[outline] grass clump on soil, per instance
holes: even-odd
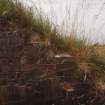
[[[0,17],[7,20],[11,23],[12,22],[18,26],[21,30],[26,38],[29,39],[32,34],[38,33],[38,36],[43,40],[48,38],[51,43],[54,47],[54,48],[58,50],[69,51],[70,50],[74,51],[78,49],[81,49],[84,45],[85,47],[85,41],[82,39],[76,38],[76,36],[71,34],[69,35],[62,35],[62,33],[59,33],[56,27],[57,26],[55,26],[49,21],[48,17],[44,16],[42,16],[42,15],[36,8],[36,10],[33,15],[33,10],[26,7],[21,4],[23,3],[21,3],[17,0],[13,1],[15,0],[1,0],[0,3]]]
[[[101,77],[103,79],[104,79],[105,67],[105,56],[101,53],[102,54],[97,54],[97,50],[93,48],[95,47],[87,42],[84,38],[77,38],[76,30],[72,32],[68,35],[69,34],[65,35],[64,34],[59,32],[56,26],[54,26],[52,22],[49,21],[48,17],[44,16],[36,9],[36,10],[33,14],[33,9],[30,9],[22,5],[19,1],[15,0],[0,0],[0,19],[4,20],[2,21],[7,21],[10,27],[12,27],[12,30],[19,29],[22,34],[26,42],[30,41],[30,37],[33,35],[37,35],[39,37],[39,41],[45,41],[46,43],[46,40],[49,41],[52,47],[53,52],[56,53],[64,53],[66,52],[70,54],[75,58],[79,66],[80,62],[82,64],[81,69],[83,69],[87,76],[88,74],[87,68],[92,69],[92,73],[94,73],[97,79]],[[91,71],[90,69],[89,73]],[[94,78],[93,80],[95,81]],[[11,31],[11,28],[10,29]]]
[[[61,32],[58,31],[57,27],[52,24],[49,20],[47,16],[43,16],[36,8],[36,10],[33,14],[33,9],[27,8],[26,6],[22,5],[22,3],[17,0],[0,0],[0,18],[3,19],[7,20],[14,30],[14,25],[19,28],[23,35],[26,41],[30,41],[29,40],[31,36],[32,35],[36,35],[36,32],[39,38],[41,40],[39,41],[44,40],[44,42],[47,38],[49,42],[50,41],[51,46],[55,53],[60,52],[65,52],[69,53],[74,56],[77,60],[77,61],[82,62],[89,62],[90,58],[91,59],[91,63],[97,64],[98,61],[98,65],[104,65],[105,63],[105,58],[98,55],[97,56],[95,49],[93,50],[94,47],[87,42],[84,38],[77,38],[77,30],[73,30],[73,33],[72,31],[70,32],[72,33],[65,35]],[[14,24],[13,26],[11,25]]]
[[[33,15],[33,10],[26,7],[21,4],[23,3],[21,3],[17,0],[13,1],[15,0],[1,0],[0,3],[0,17],[8,20],[11,22],[13,22],[20,27],[20,28],[24,33],[27,37],[27,40],[32,34],[37,33],[38,33],[38,34],[40,38],[44,38],[48,37],[51,42],[56,48],[60,50],[60,49],[63,50],[71,50],[69,51],[73,50],[80,49],[86,45],[86,43],[84,39],[80,39],[76,37],[75,33],[72,33],[71,31],[70,35],[62,35],[62,33],[59,33],[56,27],[57,26],[55,26],[49,21],[48,17],[44,16],[42,16],[42,15],[36,8],[36,10]]]

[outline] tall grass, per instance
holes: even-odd
[[[71,32],[70,35],[61,35],[63,34],[61,31],[61,33],[57,30],[56,26],[53,25],[49,20],[47,16],[43,16],[40,11],[36,9],[34,13],[33,14],[33,9],[28,8],[21,3],[17,0],[13,1],[15,0],[0,0],[0,17],[6,18],[6,19],[14,22],[20,27],[23,32],[23,33],[28,40],[31,35],[31,34],[38,33],[40,38],[45,39],[47,36],[51,42],[51,43],[57,50],[72,51],[76,50],[77,49],[81,49],[81,47],[85,46],[85,41],[86,40],[82,39],[77,38],[74,32]]]

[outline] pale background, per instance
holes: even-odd
[[[22,1],[28,5],[28,6],[32,7],[36,7],[40,9],[45,14],[57,25],[66,23],[66,30],[70,31],[70,25],[75,21],[76,25],[78,22],[78,27],[80,35],[87,37],[91,42],[95,41],[96,42],[105,42],[105,0],[24,0]],[[84,31],[85,28],[85,33]]]

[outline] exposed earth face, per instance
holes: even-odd
[[[93,101],[92,99],[93,103],[98,97],[99,101],[95,103],[103,102],[104,98],[99,97],[95,96],[94,98],[94,93],[89,92],[90,87],[88,83],[84,83],[79,77],[78,66],[73,57],[68,54],[54,54],[50,56],[50,50],[51,50],[50,46],[45,46],[47,45],[40,42],[34,43],[31,42],[25,43],[26,42],[19,28],[15,26],[14,28],[14,24],[8,21],[2,21],[1,19],[0,24],[0,105],[30,105],[71,105],[79,105],[79,103],[86,103],[86,99],[87,101],[88,99],[87,104],[91,102],[90,97],[89,99],[89,94],[91,94]],[[98,104],[91,104],[94,105],[100,105]]]

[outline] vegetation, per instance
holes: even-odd
[[[52,22],[50,22],[47,16],[43,16],[36,8],[36,10],[33,14],[33,9],[28,8],[23,5],[18,1],[10,0],[0,0],[0,19],[4,20],[9,22],[10,27],[12,27],[12,30],[19,29],[25,39],[25,40],[27,44],[30,40],[30,37],[33,35],[38,35],[39,39],[40,42],[44,42],[49,41],[50,44],[54,53],[65,53],[65,52],[70,54],[74,57],[76,61],[83,71],[84,72],[86,72],[86,75],[88,75],[87,69],[88,68],[93,70],[88,71],[90,72],[90,71],[94,72],[95,77],[91,77],[93,76],[90,74],[89,79],[92,78],[92,80],[94,80],[95,83],[97,83],[97,81],[101,79],[103,82],[104,85],[105,83],[104,84],[105,78],[105,56],[103,51],[101,52],[99,52],[99,50],[101,51],[99,45],[95,46],[89,43],[88,43],[86,39],[82,38],[81,39],[77,37],[77,30],[73,30],[68,36],[68,32],[66,35],[62,32],[59,32],[59,31],[55,25],[54,26]],[[92,82],[94,82],[93,81],[89,81]],[[11,28],[10,29],[11,31]]]
[[[72,50],[81,49],[81,47],[85,46],[85,44],[86,44],[84,39],[78,39],[75,34],[77,33],[71,32],[70,35],[62,35],[62,33],[59,33],[59,32],[56,27],[57,26],[55,26],[49,21],[48,17],[44,16],[42,16],[42,14],[36,9],[35,13],[33,15],[33,10],[28,8],[24,6],[19,2],[16,0],[15,1],[11,0],[1,0],[0,3],[0,17],[9,20],[10,22],[14,22],[16,24],[21,28],[24,33],[26,38],[29,39],[30,36],[35,33],[38,33],[40,38],[43,39],[47,37],[48,37],[51,42],[54,46],[56,48],[59,50],[68,50],[68,51],[72,49]]]

